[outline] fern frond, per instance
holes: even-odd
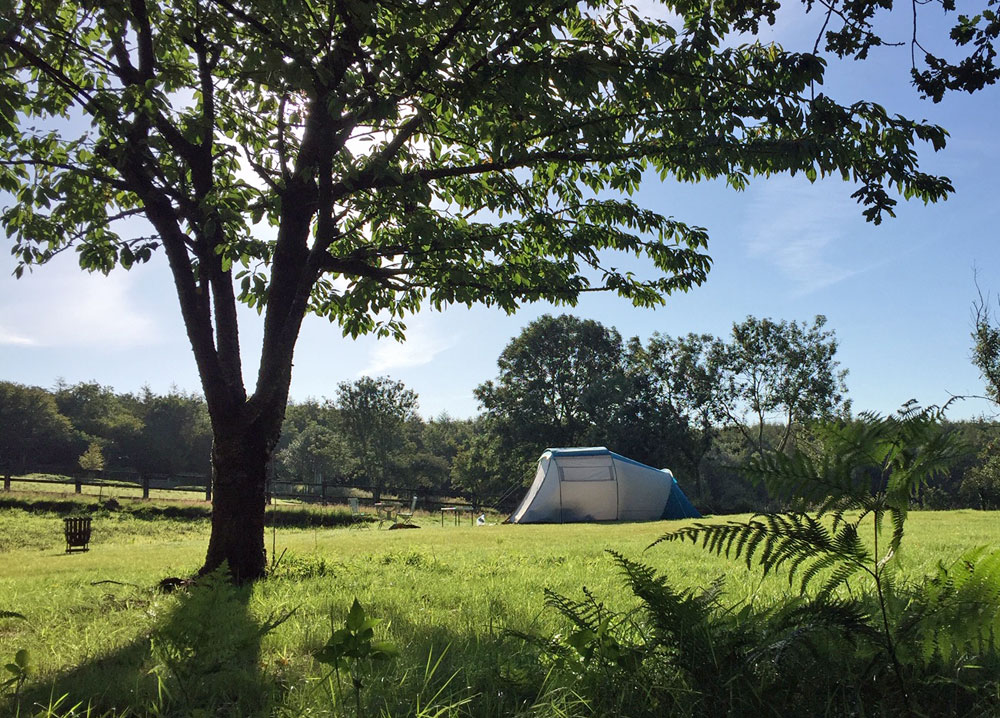
[[[1000,550],[987,551],[986,547],[980,547],[965,553],[948,567],[940,563],[936,572],[926,579],[908,611],[907,627],[914,633],[916,642],[921,648],[921,656],[926,662],[937,656],[949,660],[960,654],[982,655],[985,651],[996,651],[995,637],[1000,634]]]
[[[742,558],[748,567],[759,565],[766,575],[782,567],[788,567],[790,584],[801,571],[801,587],[804,591],[813,579],[823,571],[841,563],[845,567],[836,573],[837,582],[825,584],[824,593],[830,591],[873,562],[873,557],[858,535],[856,523],[843,523],[834,534],[818,518],[805,514],[791,513],[766,515],[751,519],[746,523],[731,522],[720,524],[695,524],[661,536],[653,545],[666,541],[678,541],[691,540],[713,553],[735,559]]]
[[[825,644],[829,636],[836,635],[853,643],[858,639],[877,640],[879,635],[869,625],[869,614],[861,602],[851,599],[816,598],[811,600],[793,600],[779,603],[774,611],[769,613],[768,620],[761,623],[769,630],[748,657],[752,661],[767,659],[775,663],[779,662],[786,653],[798,647],[812,648],[814,639],[818,640]]]
[[[557,658],[565,659],[572,655],[572,649],[566,645],[556,637],[545,637],[508,628],[503,631],[504,635],[516,638],[536,647],[545,653]]]
[[[631,560],[614,551],[608,551],[622,571],[629,587],[635,595],[643,601],[645,611],[660,635],[679,636],[704,628],[721,594],[723,581],[719,580],[712,583],[709,588],[699,592],[692,590],[678,591],[672,588],[664,576],[658,576],[651,567]]]
[[[866,482],[858,476],[844,454],[825,452],[817,461],[804,452],[797,451],[787,454],[774,452],[752,457],[744,467],[744,471],[751,480],[764,484],[773,497],[784,500],[798,499],[810,504],[820,504],[820,514],[833,509],[826,505],[833,499],[842,511],[857,509],[856,503],[871,493]]]
[[[578,628],[595,631],[599,629],[601,621],[601,613],[603,606],[594,600],[590,593],[585,593],[587,600],[579,601],[571,599],[546,588],[544,592],[546,605],[556,610]]]

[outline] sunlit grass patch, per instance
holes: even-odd
[[[627,612],[637,600],[624,586],[607,548],[649,564],[679,588],[704,586],[724,576],[728,602],[768,601],[795,591],[781,575],[766,577],[686,544],[661,545],[647,551],[648,544],[681,522],[617,524],[441,526],[434,516],[422,516],[420,530],[398,531],[317,527],[268,529],[265,545],[281,557],[271,576],[242,595],[232,618],[247,635],[276,617],[287,617],[255,646],[244,641],[240,661],[251,648],[257,655],[252,674],[260,686],[251,705],[226,702],[224,685],[217,711],[244,711],[248,715],[334,715],[323,666],[311,656],[330,637],[331,621],[343,621],[355,597],[370,615],[384,620],[377,632],[399,648],[400,657],[373,670],[370,709],[392,715],[411,715],[424,684],[428,655],[438,664],[430,683],[438,687],[453,676],[439,702],[466,700],[455,715],[505,715],[527,710],[538,701],[572,701],[540,675],[534,651],[508,632],[551,634],[566,629],[558,615],[544,607],[544,589],[579,597],[583,586],[611,608]],[[157,705],[184,715],[179,681],[195,679],[180,669],[181,679],[168,671],[155,637],[171,625],[182,625],[204,604],[154,590],[161,577],[192,575],[204,557],[209,527],[206,520],[157,520],[95,514],[92,550],[84,554],[64,554],[59,516],[9,509],[0,511],[0,530],[8,538],[0,555],[0,610],[21,611],[28,620],[0,620],[0,659],[7,661],[22,647],[31,652],[35,670],[24,696],[44,702],[53,691],[111,710],[134,709],[145,716]],[[975,545],[1000,543],[1000,515],[982,512],[914,512],[908,524],[906,571],[917,575]],[[212,644],[196,665],[210,665],[213,650],[224,656],[226,647]],[[172,692],[169,699],[157,693],[163,687]],[[212,674],[201,681],[224,680]]]

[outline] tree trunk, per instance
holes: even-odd
[[[266,569],[266,552],[264,542],[264,530],[266,495],[266,467],[273,442],[246,431],[217,432],[212,450],[213,468],[212,529],[205,563],[200,573],[205,574],[227,563],[233,582],[240,584],[263,577]]]

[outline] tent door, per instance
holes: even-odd
[[[596,521],[613,521],[618,519],[618,484],[613,466],[610,460],[600,457],[602,460],[576,461],[568,462],[562,459],[559,463],[560,503],[560,521],[565,522]]]

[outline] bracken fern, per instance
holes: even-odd
[[[743,560],[748,567],[759,566],[765,574],[785,568],[791,586],[797,579],[802,593],[819,581],[815,604],[797,606],[789,624],[804,626],[824,611],[855,613],[859,604],[835,600],[836,591],[856,577],[869,579],[875,606],[870,615],[839,623],[850,634],[869,638],[876,634],[895,678],[904,713],[914,714],[906,681],[916,664],[929,665],[965,658],[970,665],[981,659],[996,660],[995,639],[1000,627],[1000,552],[977,548],[914,585],[898,586],[895,569],[902,546],[906,519],[912,502],[927,483],[961,456],[966,448],[942,426],[943,410],[936,408],[922,409],[910,402],[895,417],[864,414],[856,421],[820,423],[813,427],[813,444],[784,453],[770,453],[752,457],[745,471],[755,481],[763,483],[774,498],[812,510],[755,516],[745,523],[697,524],[668,533],[653,543],[690,540],[714,554]],[[873,536],[870,544],[861,537],[861,527],[870,521]],[[887,518],[892,531],[883,531]],[[864,598],[865,590],[851,594]]]

